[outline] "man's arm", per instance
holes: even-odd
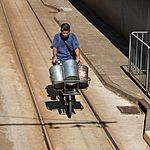
[[[76,48],[75,50],[76,56],[76,60],[77,62],[81,62],[80,53],[80,48]]]
[[[52,63],[55,63],[57,60],[57,50],[54,46],[52,49],[53,56],[52,57]]]
[[[55,63],[57,60],[57,50],[59,37],[59,34],[55,34],[54,38],[52,42],[51,49],[52,47],[52,63]]]
[[[72,42],[73,48],[75,51],[76,56],[76,60],[77,62],[81,62],[82,64],[82,61],[80,57],[80,47],[76,36],[74,36],[76,35],[72,33],[71,36],[72,34],[73,40]]]

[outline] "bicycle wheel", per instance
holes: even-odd
[[[68,104],[68,118],[71,118],[72,114],[72,101],[70,100]]]

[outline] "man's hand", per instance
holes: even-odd
[[[58,57],[54,56],[52,58],[52,64],[55,64],[57,62],[57,58]]]
[[[76,62],[79,64],[82,64],[82,60],[78,58],[77,60],[76,58]]]

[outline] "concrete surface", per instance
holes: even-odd
[[[70,5],[69,1],[61,0],[63,1],[51,0],[46,0],[42,1],[47,5],[50,5],[57,8],[61,10],[55,17],[55,20],[60,24],[64,22],[69,22],[71,25],[73,33],[74,31],[78,37],[82,50],[82,54],[92,68],[94,70],[98,77],[104,85],[106,87],[117,94],[118,95],[123,97],[130,101],[132,103],[138,104],[138,102],[146,101],[148,106],[149,104],[149,99],[141,90],[131,79],[125,72],[124,70],[127,70],[128,58],[120,52],[120,50],[112,44],[110,40],[107,38],[96,28],[79,12],[73,7]],[[143,126],[143,131],[145,127],[146,126]]]

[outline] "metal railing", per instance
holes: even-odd
[[[129,72],[140,84],[144,89],[147,95],[150,89],[150,81],[149,83],[150,77],[150,42],[150,32],[146,31],[136,31],[138,32],[133,32],[130,34],[129,43],[129,60],[128,64]]]

